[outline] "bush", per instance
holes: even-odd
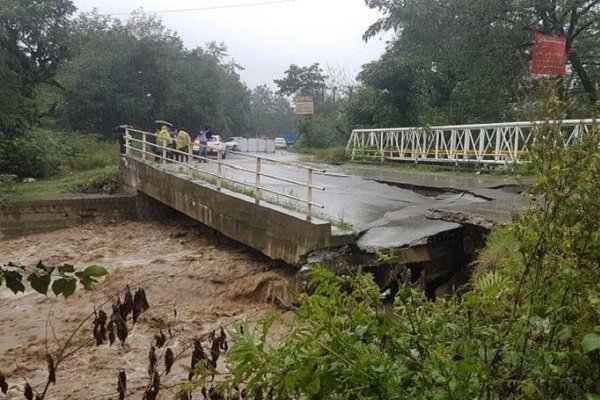
[[[14,193],[14,189],[15,177],[14,175],[0,174],[0,209],[10,201]]]
[[[66,166],[70,171],[81,171],[100,168],[118,164],[119,156],[118,144],[114,141],[107,141],[98,135],[70,133],[61,134],[68,149],[69,157]]]
[[[55,175],[64,172],[65,163],[69,155],[68,149],[65,145],[60,134],[50,131],[42,129],[34,129],[14,140],[12,158],[10,172],[21,177],[26,177],[43,178]]]
[[[9,144],[9,148],[4,151],[6,159],[7,172],[22,177],[45,178],[73,171],[81,171],[100,168],[118,164],[119,153],[117,142],[102,140],[101,136],[86,134],[80,134],[72,132],[57,132],[44,129],[32,129]]]
[[[106,173],[94,176],[83,182],[75,184],[69,187],[68,190],[73,193],[100,194],[113,194],[121,188],[123,183],[121,174],[117,170],[117,172]]]
[[[346,144],[349,136],[349,132],[344,120],[341,116],[326,116],[316,115],[311,118],[313,119],[301,118],[296,119],[296,130],[300,133],[297,142],[298,147],[317,148],[328,148],[336,146],[341,146]]]
[[[314,152],[315,157],[318,161],[326,163],[336,165],[340,165],[350,160],[344,147],[336,147],[334,148],[319,149]]]

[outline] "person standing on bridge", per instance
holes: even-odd
[[[160,158],[161,157],[166,156],[168,151],[168,147],[171,142],[171,137],[169,132],[166,126],[163,125],[160,130],[157,137],[157,152]]]
[[[176,145],[175,160],[184,162],[188,163],[188,155],[191,143],[191,139],[188,133],[182,128],[178,133],[176,139]]]
[[[199,154],[201,157],[200,162],[206,162],[205,158],[207,155],[207,144],[208,142],[207,137],[206,130],[201,130],[198,135],[197,139],[199,143]]]

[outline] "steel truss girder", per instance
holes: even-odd
[[[535,127],[547,123],[560,124],[565,138],[564,147],[575,144],[581,136],[589,132],[592,127],[600,125],[600,119],[522,122],[449,126],[376,129],[357,129],[353,131],[348,141],[346,149],[352,159],[361,158],[369,158],[382,161],[389,160],[420,162],[497,164],[502,165],[528,162],[529,149],[534,139],[533,132]]]

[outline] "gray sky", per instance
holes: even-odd
[[[362,39],[362,35],[369,25],[378,19],[378,14],[366,7],[363,0],[292,0],[288,2],[245,7],[166,13],[158,13],[168,28],[177,31],[188,48],[200,46],[211,40],[224,41],[237,62],[246,68],[241,74],[243,79],[251,88],[261,84],[273,85],[272,80],[282,77],[288,66],[293,63],[304,66],[317,62],[339,69],[345,69],[353,78],[362,64],[378,58],[386,46],[383,38],[373,38],[366,44]],[[79,11],[91,11],[95,6],[102,14],[127,13],[140,7],[149,12],[153,11],[215,7],[263,2],[280,1],[275,0],[73,0]]]

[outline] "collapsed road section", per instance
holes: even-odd
[[[340,192],[349,191],[356,193],[346,205],[355,210],[345,214],[359,234],[355,244],[340,248],[333,252],[316,252],[307,257],[307,267],[323,261],[334,268],[343,270],[360,268],[373,273],[381,286],[394,289],[400,281],[407,281],[422,288],[430,298],[447,295],[467,281],[471,263],[480,249],[484,247],[486,235],[493,227],[508,223],[514,214],[524,207],[525,202],[520,193],[524,186],[504,177],[450,176],[430,173],[387,171],[383,170],[346,167],[337,171],[336,176],[346,176],[348,183],[339,187]],[[365,209],[360,209],[361,200]]]

